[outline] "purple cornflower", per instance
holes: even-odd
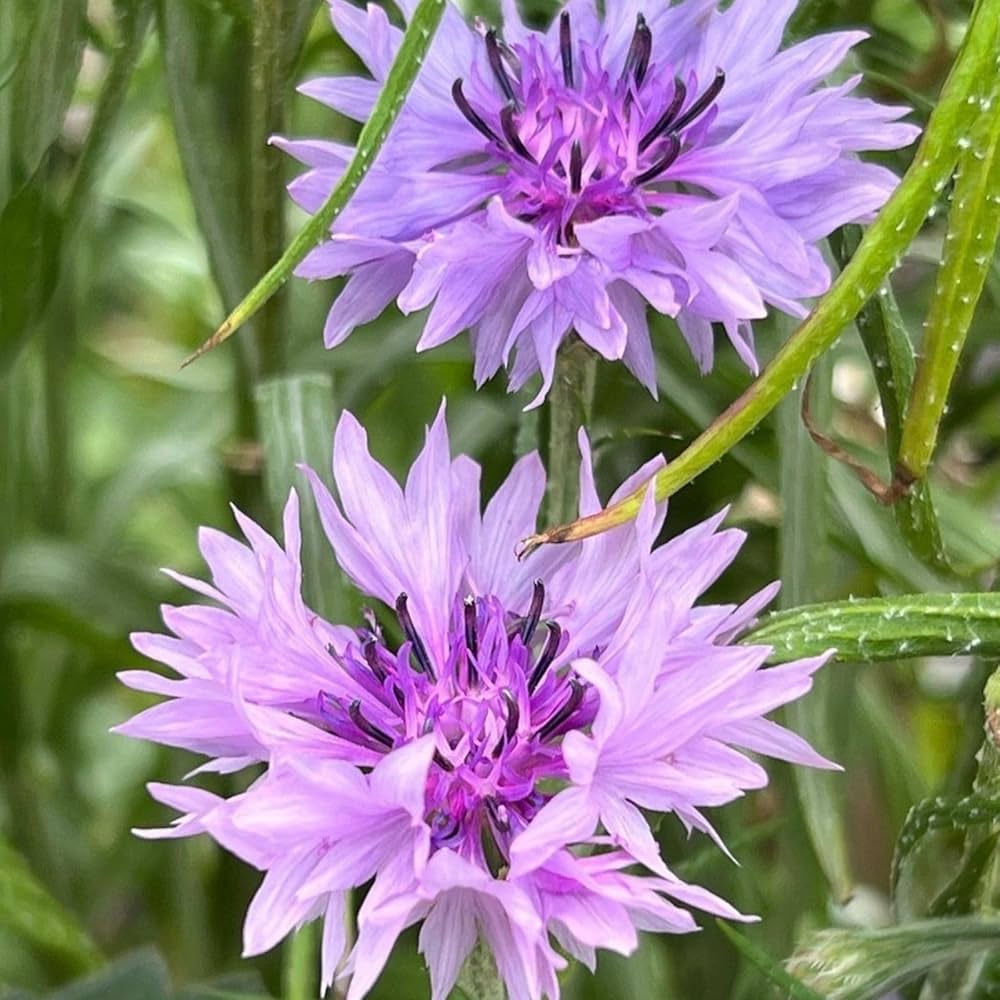
[[[765,668],[768,647],[731,643],[776,592],[772,585],[741,606],[693,605],[736,555],[744,535],[721,527],[724,511],[654,549],[665,511],[648,502],[636,522],[580,543],[546,548],[520,563],[515,544],[534,529],[546,479],[537,453],[523,457],[481,513],[478,465],[465,456],[452,460],[442,408],[403,488],[369,455],[365,433],[349,413],[339,420],[332,459],[339,504],[308,469],[326,533],[343,572],[378,604],[357,628],[328,623],[302,603],[297,495],[285,506],[284,547],[237,511],[248,545],[206,528],[199,539],[214,583],[177,578],[215,604],[165,608],[162,615],[173,635],[136,634],[134,646],[179,674],[178,680],[141,670],[121,674],[126,685],[169,697],[121,726],[120,732],[210,756],[201,770],[229,771],[264,764],[249,790],[226,799],[192,786],[151,785],[152,795],[183,814],[172,828],[141,833],[171,837],[205,832],[266,875],[245,919],[245,954],[266,951],[305,920],[324,917],[323,981],[351,974],[350,999],[362,997],[374,982],[401,930],[421,920],[420,947],[430,967],[434,999],[446,997],[479,933],[493,953],[512,1000],[559,997],[560,950],[593,966],[597,946],[631,953],[640,929],[676,933],[696,929],[687,905],[735,919],[741,915],[708,891],[681,881],[667,868],[641,809],[674,813],[685,827],[716,836],[704,811],[766,784],[767,774],[744,750],[815,766],[828,766],[803,740],[763,716],[806,692],[823,657]],[[344,911],[349,890],[370,882],[353,949],[345,960]],[[586,437],[582,434],[581,513],[599,510]],[[656,471],[654,461],[619,488],[622,496]]]
[[[715,0],[686,0],[676,3],[615,0],[601,21],[592,0],[572,0],[545,34],[524,27],[513,0],[504,0],[504,31],[470,24],[450,5],[400,120],[362,186],[325,241],[304,260],[297,273],[310,279],[350,276],[326,319],[325,342],[332,348],[395,300],[404,313],[431,307],[417,350],[429,349],[470,329],[478,385],[508,364],[512,391],[541,370],[540,402],[551,383],[557,348],[572,330],[607,359],[621,359],[655,396],[657,383],[645,307],[675,318],[702,370],[713,364],[713,324],[721,324],[743,362],[757,371],[751,323],[772,308],[803,317],[804,301],[827,290],[831,274],[816,244],[844,223],[868,220],[898,182],[891,170],[858,160],[857,152],[905,147],[920,130],[897,120],[909,110],[851,96],[861,78],[855,74],[834,87],[820,84],[866,34],[855,31],[822,35],[778,51],[795,0],[736,0],[723,12]],[[360,122],[368,116],[402,36],[377,5],[364,12],[344,0],[329,0],[334,25],[368,68],[372,79],[345,76],[312,80],[301,91]],[[277,140],[278,144],[310,168],[290,186],[291,195],[306,211],[315,211],[332,190],[353,150],[334,142]],[[398,0],[404,16],[411,16],[416,0]]]

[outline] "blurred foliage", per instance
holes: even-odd
[[[415,355],[420,320],[389,312],[330,354],[318,334],[336,284],[292,282],[246,332],[182,373],[178,368],[301,225],[280,188],[293,170],[264,140],[270,131],[353,139],[355,127],[293,92],[302,77],[358,69],[314,0],[0,0],[0,721],[0,995],[11,997],[229,999],[275,995],[281,981],[280,954],[239,962],[240,923],[257,876],[203,840],[148,845],[126,831],[163,822],[143,783],[180,777],[194,765],[188,756],[110,736],[107,730],[146,702],[115,682],[115,670],[138,664],[127,633],[158,627],[158,605],[184,599],[158,566],[199,574],[195,525],[232,528],[229,499],[274,525],[301,457],[322,464],[335,412],[350,407],[369,429],[375,453],[399,474],[408,466],[442,397],[447,395],[454,447],[480,459],[489,493],[534,432],[500,378],[476,394],[464,342]],[[765,918],[732,943],[715,924],[684,940],[646,938],[631,960],[603,955],[596,977],[574,968],[565,985],[570,1000],[758,999],[801,940],[795,974],[822,948],[847,949],[885,987],[909,961],[905,998],[996,997],[1000,967],[947,936],[995,907],[997,816],[980,700],[989,667],[971,656],[942,659],[982,628],[965,617],[955,622],[956,645],[899,662],[881,645],[878,665],[838,663],[812,706],[821,750],[844,765],[825,817],[798,796],[789,769],[775,768],[773,785],[713,817],[742,865],[666,820],[659,835],[675,868]],[[867,622],[902,594],[968,591],[968,607],[993,607],[994,566],[1000,547],[1000,263],[994,258],[963,352],[940,437],[932,501],[948,561],[910,547],[895,516],[806,438],[791,404],[671,500],[668,532],[676,533],[726,503],[750,539],[712,598],[739,601],[782,574],[789,606],[854,597],[888,600],[850,611],[859,658]],[[881,295],[829,353],[815,401],[825,429],[859,460],[883,472],[898,443],[898,405],[877,358],[917,350],[943,242],[951,189],[942,190],[940,206]],[[670,322],[655,323],[661,400],[651,400],[619,366],[601,365],[592,435],[605,491],[655,453],[675,456],[750,383],[745,369],[721,342],[716,371],[702,379]],[[971,12],[969,0],[802,0],[790,30],[796,35],[859,24],[872,34],[854,57],[879,98],[910,102],[915,120],[926,120]],[[427,995],[412,933],[398,950],[373,996],[406,1000]],[[353,621],[361,604],[321,567],[322,545],[307,543],[309,585]],[[843,848],[822,866],[809,840],[822,842],[823,823]],[[759,332],[765,359],[789,330],[777,322]],[[933,917],[941,932],[936,951],[912,944]],[[824,623],[799,616],[790,644]],[[535,0],[530,13],[542,23],[556,5]],[[495,18],[497,4],[482,0],[468,9]],[[882,157],[902,172],[909,152]],[[896,620],[896,643],[906,641],[906,618]],[[840,937],[806,938],[834,926]],[[948,964],[926,975],[930,957]]]

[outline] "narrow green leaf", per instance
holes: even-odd
[[[830,929],[816,933],[799,948],[787,964],[788,971],[828,1000],[874,1000],[944,963],[973,956],[981,952],[1000,948],[1000,920],[968,917],[921,921],[881,930]]]
[[[939,893],[928,910],[928,916],[935,918],[957,916],[969,913],[973,907],[974,900],[982,879],[990,864],[997,845],[998,833],[990,833],[975,843],[968,852],[957,874]]]
[[[922,801],[911,808],[898,837],[892,867],[891,882],[894,892],[905,866],[920,843],[930,832],[944,830],[966,830],[971,827],[1000,820],[1000,797],[973,794],[959,799],[947,799],[939,797]]]
[[[943,258],[925,326],[922,352],[905,421],[899,452],[899,465],[912,478],[921,479],[929,468],[950,387],[992,261],[1000,229],[1000,77],[994,64],[989,90],[979,99],[980,115],[967,135],[958,138],[961,151],[956,172]]]
[[[729,924],[721,920],[716,920],[716,924],[737,950],[761,972],[772,984],[780,989],[780,995],[791,1000],[824,1000],[824,996],[816,992],[785,969],[782,964]]]
[[[986,657],[1000,656],[1000,593],[955,593],[951,594],[917,594],[883,598],[855,599],[798,607],[768,615],[743,640],[774,646],[770,661],[778,663],[835,649],[835,659],[842,662],[872,662],[922,656],[978,655]]]
[[[22,857],[7,844],[0,842],[0,926],[12,931],[33,947],[58,960],[74,971],[79,972],[98,967],[102,961],[99,951],[87,933],[64,907],[52,897],[32,873]]]
[[[328,617],[334,617],[341,606],[343,584],[328,542],[322,530],[313,499],[298,466],[304,464],[311,466],[329,486],[333,430],[335,422],[333,384],[330,376],[321,374],[305,374],[266,380],[256,389],[256,405],[264,453],[266,491],[277,521],[288,498],[289,490],[294,487],[300,497],[302,533],[302,553],[306,598],[316,610]]]
[[[184,363],[189,363],[202,354],[222,343],[254,315],[288,279],[295,268],[326,235],[331,224],[346,206],[370,168],[405,102],[410,89],[418,74],[444,11],[445,0],[421,0],[412,16],[379,96],[360,134],[354,155],[329,198],[305,225],[282,256],[233,310],[214,334]]]
[[[826,533],[828,496],[825,455],[812,442],[800,419],[801,390],[792,392],[778,410],[779,480],[783,514],[779,536],[779,554],[782,604],[795,606],[823,598],[829,576],[830,544]],[[811,844],[837,902],[849,898],[853,884],[847,842],[844,803],[844,782],[839,774],[808,768],[796,768],[792,774]],[[788,724],[822,752],[836,756],[831,726],[832,706],[841,677],[825,671],[818,676],[809,695],[788,705],[784,711]],[[825,358],[815,369],[811,400],[815,418],[825,425],[832,407],[831,363]]]

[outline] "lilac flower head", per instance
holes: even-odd
[[[434,347],[470,329],[479,385],[507,364],[513,390],[541,371],[540,402],[549,388],[558,346],[572,330],[606,359],[621,359],[655,395],[655,367],[646,317],[647,306],[675,318],[703,371],[713,364],[713,324],[721,325],[746,365],[756,370],[751,323],[773,307],[801,317],[805,300],[826,290],[831,277],[816,244],[842,224],[869,219],[894,189],[894,173],[858,159],[858,151],[895,149],[911,142],[919,130],[897,121],[907,110],[853,97],[859,75],[833,87],[820,85],[865,34],[839,31],[778,49],[795,0],[736,0],[723,13],[715,0],[683,0],[675,4],[623,0],[609,5],[602,21],[592,0],[571,0],[545,34],[524,27],[512,0],[506,0],[503,30],[467,24],[451,5],[399,121],[365,181],[325,242],[306,258],[297,273],[308,278],[350,277],[326,320],[325,342],[332,348],[394,299],[405,313],[431,306],[418,350]],[[340,77],[312,80],[302,91],[359,121],[367,117],[402,36],[378,6],[361,11],[344,0],[329,0],[334,24],[374,78]],[[275,140],[310,168],[289,190],[309,212],[319,208],[342,172],[352,150],[333,142]],[[404,16],[411,15],[415,0],[399,0]]]
[[[119,728],[127,734],[209,755],[203,770],[261,769],[250,789],[225,800],[197,787],[152,785],[153,795],[182,813],[175,826],[146,836],[209,835],[266,874],[245,922],[245,954],[264,952],[305,920],[324,917],[323,979],[351,974],[349,998],[362,998],[376,978],[401,930],[419,921],[435,999],[447,996],[478,934],[490,947],[512,1000],[557,998],[561,951],[593,966],[597,946],[631,953],[640,929],[676,933],[696,929],[688,906],[735,919],[741,915],[709,891],[682,882],[667,868],[642,810],[674,813],[685,827],[717,837],[704,811],[766,784],[767,775],[745,750],[821,767],[828,763],[765,714],[806,692],[823,657],[765,668],[768,647],[731,644],[775,592],[771,586],[741,607],[693,604],[736,555],[744,535],[721,527],[721,514],[654,548],[665,512],[648,502],[635,523],[581,543],[543,550],[521,564],[514,555],[516,543],[533,529],[546,482],[537,454],[524,457],[481,513],[478,466],[465,456],[452,460],[442,410],[402,488],[369,454],[363,429],[346,413],[336,431],[333,465],[339,503],[309,471],[323,524],[341,569],[377,606],[352,627],[328,623],[302,603],[297,499],[293,491],[286,508],[284,547],[239,513],[247,544],[204,530],[200,543],[214,583],[179,578],[215,603],[163,610],[171,635],[137,634],[134,646],[180,675],[174,680],[149,671],[128,671],[121,678],[132,688],[169,696]],[[345,960],[344,913],[348,890],[369,883],[355,945]],[[581,512],[599,509],[586,439],[582,434]],[[654,462],[619,488],[627,492],[654,472]]]

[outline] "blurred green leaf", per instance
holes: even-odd
[[[96,968],[102,961],[101,955],[87,933],[64,907],[52,897],[32,873],[22,857],[10,846],[0,840],[0,925],[12,930],[27,943],[56,959],[75,972]]]
[[[304,586],[307,599],[322,614],[334,618],[341,605],[342,583],[334,557],[321,526],[316,506],[304,477],[297,467],[300,463],[312,467],[330,488],[331,484],[330,466],[335,415],[332,378],[328,375],[309,374],[267,380],[256,389],[256,401],[263,448],[267,494],[276,520],[287,501],[290,488],[295,486],[300,498],[302,531]]]
[[[170,1000],[170,984],[166,965],[158,953],[152,949],[143,949],[125,956],[93,975],[73,983],[49,995],[47,1000],[140,1000]]]
[[[1000,920],[959,917],[916,922],[882,930],[831,929],[815,933],[800,946],[787,964],[788,970],[828,1000],[874,1000],[941,964],[1000,948]]]
[[[742,641],[773,645],[772,662],[783,662],[836,648],[835,659],[844,662],[872,662],[922,656],[980,655],[985,657],[1000,656],[1000,593],[915,594],[886,598],[852,599],[793,608],[767,615]]]
[[[17,250],[5,253],[3,265],[0,269],[0,374],[9,367],[50,298],[58,279],[62,229],[61,218],[50,203],[44,175],[38,173],[33,180],[19,191],[0,211],[0,245]]]
[[[156,594],[154,573],[144,580],[130,568],[98,555],[77,543],[42,539],[20,543],[3,554],[0,563],[0,610],[8,621],[15,619],[42,626],[51,625],[58,631],[79,639],[123,636],[133,624],[142,620],[151,600]]]
[[[74,89],[83,51],[86,4],[85,0],[6,0],[0,7],[0,64],[8,81],[0,90],[0,134],[6,138],[0,145],[0,208],[38,171],[46,153],[59,135]]]
[[[161,0],[158,7],[158,28],[173,124],[188,186],[222,299],[228,307],[238,301],[252,276],[250,214],[246,199],[250,158],[245,99],[250,46],[247,21],[221,15],[206,4],[191,0]]]
[[[828,588],[830,551],[826,534],[828,494],[825,455],[814,445],[801,421],[801,391],[793,391],[778,409],[779,483],[783,511],[779,539],[779,560],[782,589],[780,599],[784,606],[798,605],[825,597]],[[811,768],[795,768],[793,778],[811,843],[837,902],[849,898],[853,881],[847,843],[843,781],[838,774]],[[786,706],[784,715],[791,727],[822,752],[833,753],[832,707],[839,678],[825,671],[816,677],[810,695]],[[832,408],[832,364],[829,357],[821,359],[814,370],[812,400],[814,416],[824,424]]]

